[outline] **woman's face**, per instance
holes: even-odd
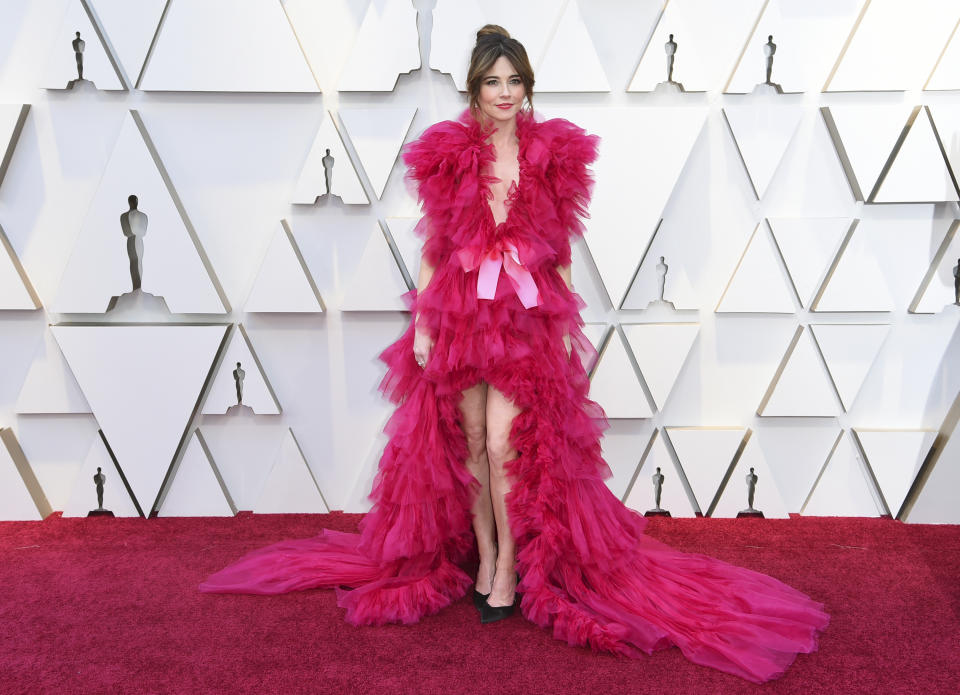
[[[500,56],[489,70],[482,80],[478,102],[480,110],[484,116],[498,122],[508,121],[515,117],[521,106],[525,95],[525,88],[521,79],[511,62],[504,56]]]

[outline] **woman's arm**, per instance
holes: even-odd
[[[433,340],[428,331],[419,325],[419,312],[414,316],[415,326],[415,333],[413,347],[414,356],[421,367],[425,366],[433,346]],[[417,286],[418,305],[420,298],[432,279],[435,269],[427,260],[424,254],[421,258]]]
[[[418,292],[418,297],[425,290],[433,276],[435,268],[429,264],[424,253],[421,257],[417,286]]]
[[[565,266],[557,266],[558,273],[564,281],[567,287],[571,292],[573,291],[572,280],[571,265],[567,265]],[[571,343],[569,335],[568,333],[563,336],[563,341],[569,357],[571,350]]]

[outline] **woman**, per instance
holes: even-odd
[[[473,582],[456,564],[466,559],[476,541],[480,562],[473,590],[483,623],[509,616],[520,594],[522,615],[566,642],[633,657],[677,644],[689,659],[759,682],[780,676],[799,652],[812,652],[828,619],[821,605],[773,578],[700,555],[680,553],[643,535],[646,519],[622,505],[602,481],[611,474],[599,451],[603,412],[589,397],[583,358],[593,350],[581,331],[580,300],[570,287],[570,239],[581,234],[592,182],[587,167],[596,157],[597,139],[564,119],[537,121],[532,113],[533,73],[523,47],[500,27],[489,25],[479,31],[468,74],[469,107],[457,120],[435,124],[403,153],[425,213],[417,229],[425,241],[417,290],[408,294],[414,320],[403,336],[380,355],[389,367],[381,388],[398,406],[385,428],[389,438],[370,497],[375,505],[360,523],[360,535],[324,530],[315,538],[281,542],[249,554],[200,585],[203,591],[271,594],[316,587],[335,588],[348,621],[355,624],[413,623],[463,597]]]

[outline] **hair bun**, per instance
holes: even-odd
[[[508,39],[511,38],[509,32],[501,26],[493,24],[487,24],[477,31],[476,39],[478,43],[483,37],[490,36],[497,36]]]

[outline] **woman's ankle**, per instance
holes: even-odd
[[[502,553],[497,556],[496,565],[496,573],[504,573],[513,574],[515,571],[515,557],[505,557],[503,553]]]
[[[478,546],[478,554],[480,562],[486,564],[496,564],[498,552],[497,544],[492,544],[488,546]]]

